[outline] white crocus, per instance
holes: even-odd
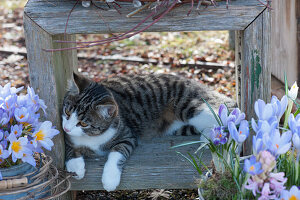
[[[282,127],[287,128],[288,124],[288,119],[290,115],[293,105],[294,102],[292,101],[295,101],[297,97],[298,93],[298,89],[299,89],[296,82],[292,85],[292,86],[290,90],[288,92],[288,97],[290,98],[288,102],[288,107],[285,113],[285,115],[284,126]]]
[[[298,93],[299,86],[298,88],[296,81],[292,86],[290,90],[288,91],[288,95],[291,99],[296,100]]]

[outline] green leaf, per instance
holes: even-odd
[[[216,114],[210,105],[205,99],[201,97],[201,98],[206,104],[210,110],[213,114],[215,118],[219,125],[220,126],[222,126],[223,125],[218,115],[216,115]]]
[[[198,171],[199,175],[202,175],[203,173],[200,167],[199,165],[198,167],[198,165],[194,157],[195,156],[193,156],[189,153],[187,153],[190,157],[192,160],[192,161],[194,164],[195,169]]]
[[[202,144],[195,152],[195,154],[203,148],[209,144],[209,143],[206,142]]]
[[[284,73],[285,87],[285,92],[288,97],[288,85],[286,72]]]
[[[173,146],[172,145],[171,149],[180,147],[190,145],[192,144],[205,143],[205,141],[202,141],[198,140],[200,141],[195,141],[187,142]]]
[[[197,169],[198,166],[198,170],[199,169],[198,165],[195,165],[193,161],[186,156],[180,152],[176,151],[176,153],[177,153],[184,157],[187,161],[191,163],[193,167],[197,170],[200,175],[204,174],[203,173],[201,170],[201,168],[199,172]]]

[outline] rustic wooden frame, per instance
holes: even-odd
[[[25,7],[24,22],[31,85],[45,102],[48,107],[48,117],[62,131],[60,114],[62,99],[65,91],[67,80],[71,75],[71,71],[76,70],[77,64],[76,50],[49,53],[42,50],[55,48],[70,47],[75,44],[59,44],[54,40],[63,40],[76,41],[75,34],[90,33],[125,32],[138,23],[148,12],[142,13],[129,19],[123,16],[132,11],[133,7],[128,2],[121,5],[127,9],[120,17],[115,10],[102,11],[101,14],[111,26],[109,31],[106,24],[98,16],[100,11],[92,8],[76,8],[71,15],[65,35],[65,25],[68,14],[75,3],[68,0],[29,0]],[[237,97],[238,105],[247,115],[249,120],[253,113],[253,102],[259,98],[266,100],[270,99],[271,84],[270,61],[270,13],[266,8],[259,6],[258,0],[238,0],[232,1],[228,11],[225,4],[221,2],[217,8],[210,7],[197,13],[193,12],[189,17],[185,16],[190,5],[186,4],[175,9],[159,22],[146,31],[158,32],[169,31],[231,30],[236,30],[236,51]],[[124,173],[130,181],[121,183],[120,189],[170,188],[186,188],[191,187],[192,178],[195,177],[194,172],[184,164],[171,159],[173,163],[169,163],[154,172],[140,165],[139,177],[134,175],[136,168],[131,169],[133,179],[126,175],[126,170],[130,170],[131,164],[125,169]],[[95,171],[87,174],[88,180],[78,181],[73,181],[72,190],[81,190],[102,189],[100,173]],[[55,145],[51,154],[57,166],[62,169],[64,165],[64,139],[62,134],[55,138]],[[165,156],[176,152],[168,150],[174,143],[196,138],[180,138],[162,138],[160,145],[167,153],[161,153]],[[152,167],[156,166],[150,162],[160,156],[159,151],[149,152],[146,160],[138,150],[135,156],[134,154],[131,163],[137,158],[144,159]],[[169,178],[175,175],[174,169],[186,175],[179,178]],[[153,149],[152,143],[160,141],[147,141],[143,144]],[[251,145],[250,139],[245,146],[245,152],[249,152]],[[93,171],[92,164],[88,164],[87,168]],[[95,169],[100,164],[94,164]],[[154,179],[147,182],[147,178]],[[154,186],[155,181],[160,184]]]

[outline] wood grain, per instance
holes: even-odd
[[[273,8],[272,15],[272,29],[271,33],[272,55],[272,74],[283,82],[284,82],[284,73],[287,74],[289,86],[291,86],[295,81],[299,79],[298,75],[300,72],[298,68],[298,59],[299,55],[297,43],[297,31],[296,4],[298,0],[284,0],[286,1],[278,0],[272,0],[272,7]]]
[[[29,65],[30,83],[40,98],[44,100],[47,107],[47,116],[43,118],[46,120],[50,120],[53,124],[61,133],[53,139],[54,145],[51,152],[46,153],[53,157],[54,162],[58,168],[64,168],[64,156],[65,158],[64,150],[65,146],[63,133],[61,127],[61,116],[60,114],[63,96],[64,96],[67,79],[70,78],[73,70],[77,65],[77,58],[76,51],[66,51],[62,52],[48,53],[42,50],[44,48],[57,48],[71,44],[62,44],[53,43],[53,40],[64,39],[64,35],[59,35],[51,36],[37,25],[25,14],[24,17],[24,24],[27,54],[28,61]],[[67,35],[65,39],[71,40],[75,40],[75,36]]]
[[[146,31],[152,32],[173,31],[189,31],[212,30],[243,30],[261,13],[264,8],[260,6],[257,0],[236,0],[238,1],[231,1],[228,11],[224,2],[220,2],[218,7],[210,7],[206,9],[202,8],[199,12],[193,10],[190,16],[186,16],[191,4],[185,4],[178,7],[173,10],[160,21]],[[136,25],[152,11],[147,10],[127,19],[126,15],[134,10],[134,8],[131,3],[121,3],[122,8],[120,10],[122,14],[119,15],[116,10],[112,8],[107,11],[103,11],[92,7],[85,8],[78,4],[71,14],[66,31],[68,34],[89,33],[97,33],[124,32],[128,31]],[[76,1],[64,0],[29,0],[25,8],[25,13],[44,30],[50,34],[59,34],[64,33],[68,15]],[[105,3],[97,2],[97,6],[106,7]],[[150,20],[141,27],[144,27],[152,21]],[[104,22],[99,14],[103,15]]]
[[[155,188],[163,189],[194,188],[198,187],[195,181],[199,177],[192,165],[185,160],[182,156],[176,153],[176,150],[186,155],[186,151],[192,153],[200,146],[196,144],[185,147],[180,147],[173,150],[169,147],[189,141],[195,141],[199,140],[199,136],[169,136],[167,137],[161,137],[149,139],[142,139],[139,144],[139,145],[125,165],[120,185],[116,190],[146,189]],[[86,159],[86,176],[81,180],[71,179],[72,185],[71,190],[103,190],[101,180],[103,168],[106,158],[102,157],[98,159]],[[203,156],[203,160],[207,165],[211,159],[210,153],[206,150]]]
[[[247,120],[251,120],[252,117],[256,118],[254,111],[254,104],[257,99],[261,99],[269,103],[271,96],[271,51],[271,45],[270,40],[271,28],[270,17],[271,13],[266,9],[263,13],[258,16],[255,21],[248,26],[245,30],[241,32],[242,36],[241,41],[242,54],[241,77],[241,110],[244,111],[247,117]],[[244,144],[244,153],[249,154],[251,153],[252,145],[252,137],[251,135]]]

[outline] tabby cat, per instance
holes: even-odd
[[[162,74],[158,75],[130,75],[118,76],[104,80],[99,83],[94,82],[74,73],[73,80],[69,82],[68,90],[63,101],[63,110],[62,114],[63,124],[63,128],[66,133],[66,169],[77,174],[75,178],[80,179],[84,177],[85,171],[85,165],[83,157],[86,153],[92,151],[99,155],[106,155],[108,152],[108,158],[105,164],[102,177],[103,187],[108,191],[112,191],[116,189],[120,182],[122,168],[124,164],[137,145],[137,139],[143,135],[154,136],[154,133],[170,135],[174,134],[189,135],[196,134],[213,126],[216,122],[208,108],[201,98],[202,97],[214,107],[223,102],[232,103],[232,100],[211,90],[197,82],[173,75]]]

